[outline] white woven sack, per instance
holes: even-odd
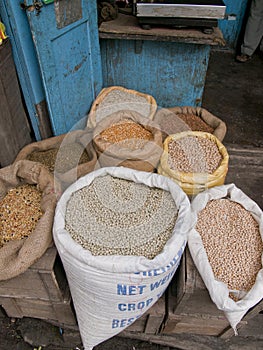
[[[187,235],[191,227],[191,216],[190,203],[184,192],[171,180],[163,176],[122,167],[110,167],[97,170],[79,179],[64,192],[58,203],[54,221],[53,237],[64,266],[75,308],[82,341],[86,350],[90,350],[95,346],[119,333],[141,316],[158,300],[165,290],[177,269],[187,241]],[[93,256],[90,252],[74,241],[65,229],[65,211],[67,203],[72,193],[90,184],[97,176],[103,176],[108,174],[117,177],[148,185],[148,186],[161,188],[170,192],[179,211],[172,237],[168,241],[161,253],[151,260],[141,256]]]
[[[220,281],[215,279],[214,275],[200,236],[194,227],[190,232],[188,239],[188,244],[191,255],[196,266],[209,292],[211,298],[218,308],[223,311],[231,326],[237,336],[237,326],[245,314],[263,298],[263,268],[258,272],[255,284],[244,296],[242,299],[236,302],[229,297],[229,290],[226,284]],[[210,200],[219,199],[226,197],[240,204],[253,215],[255,219],[259,224],[260,233],[263,241],[263,215],[262,211],[256,203],[243,192],[233,184],[228,184],[209,189],[197,195],[193,200],[191,204],[192,209],[195,216],[195,222],[197,219],[197,214],[203,209]],[[263,266],[263,253],[262,255],[262,268]]]

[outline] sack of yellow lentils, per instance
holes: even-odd
[[[94,147],[97,153],[98,161],[102,167],[117,166],[124,166],[138,170],[152,172],[157,167],[162,151],[162,135],[158,125],[152,121],[142,116],[138,113],[134,111],[125,110],[116,112],[105,118],[94,127],[93,138]]]
[[[168,136],[165,140],[163,146],[164,151],[163,151],[158,168],[158,173],[162,175],[170,177],[174,181],[190,196],[198,194],[208,188],[224,184],[225,178],[227,174],[229,157],[228,153],[224,145],[212,134],[203,132],[187,131]]]
[[[102,90],[93,103],[88,116],[87,125],[89,127],[94,127],[103,119],[113,113],[123,110],[128,110],[136,112],[147,118],[152,120],[157,109],[157,105],[156,101],[153,96],[134,90],[125,88],[121,86],[112,86],[102,89]]]
[[[10,166],[0,169],[0,263],[1,267],[0,272],[0,280],[6,280],[16,276],[24,272],[43,255],[52,242],[52,229],[55,209],[57,198],[60,194],[60,186],[54,179],[53,175],[41,164],[25,160],[20,160]]]
[[[53,137],[29,144],[22,149],[18,154],[15,161],[25,159],[40,163],[47,167],[50,172],[60,181],[63,190],[80,177],[94,170],[98,166],[96,153],[92,143],[92,129],[86,129],[84,130],[75,130],[62,135]]]

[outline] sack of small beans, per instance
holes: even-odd
[[[52,229],[57,197],[55,191],[59,191],[59,184],[55,184],[54,176],[41,164],[25,160],[20,160],[10,166],[0,169],[0,263],[1,267],[0,272],[0,280],[6,280],[14,277],[24,272],[43,255],[52,242]]]
[[[15,161],[25,159],[40,163],[47,167],[61,183],[62,189],[66,188],[80,177],[90,172],[99,167],[97,160],[97,156],[92,143],[92,129],[86,129],[84,130],[75,130],[62,135],[53,137],[29,144],[22,149],[18,154]]]
[[[191,204],[196,223],[194,228],[190,231],[188,243],[193,260],[210,294],[211,298],[218,308],[224,311],[225,315],[237,335],[238,324],[246,313],[263,298],[263,214],[258,205],[243,192],[233,184],[215,187],[197,195]]]
[[[154,121],[158,123],[163,133],[164,140],[169,135],[184,131],[196,131],[207,132],[212,134],[217,137],[218,140],[222,142],[225,136],[227,130],[225,122],[220,119],[209,112],[205,108],[197,107],[186,106],[184,107],[176,107],[159,109],[155,114]]]
[[[97,124],[99,122],[106,117],[111,114],[117,112],[121,110],[128,110],[136,112],[147,118],[152,120],[157,109],[157,105],[156,101],[153,96],[139,92],[139,91],[128,89],[121,86],[111,86],[102,90],[95,100],[92,105],[88,116],[87,125],[89,127],[95,127]]]
[[[150,120],[145,118],[137,112],[128,110],[126,111],[118,111],[105,118],[94,127],[93,138],[94,147],[97,153],[98,161],[102,167],[117,166],[122,166],[132,168],[138,170],[151,172],[154,171],[158,164],[162,153],[162,136],[159,125]]]
[[[163,146],[164,151],[163,151],[158,168],[158,173],[162,175],[170,177],[174,181],[185,191],[187,195],[192,196],[204,191],[205,189],[224,184],[225,178],[228,171],[228,166],[229,156],[225,147],[214,135],[205,132],[191,131],[186,131],[180,133],[168,136],[165,140]]]
[[[178,266],[187,241],[187,235],[192,226],[190,203],[185,193],[172,181],[160,175],[135,170],[123,167],[109,167],[97,170],[79,179],[64,192],[57,205],[53,230],[53,237],[65,269],[78,321],[80,332],[85,349],[88,350],[119,333],[141,316],[161,297],[173,276]]]

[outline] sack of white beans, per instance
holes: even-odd
[[[79,179],[64,192],[57,206],[53,230],[54,240],[65,269],[75,309],[83,345],[88,350],[119,333],[139,318],[161,297],[177,269],[187,241],[187,236],[192,224],[190,203],[184,192],[172,181],[160,175],[135,170],[123,167],[109,167],[97,170]]]
[[[229,184],[209,189],[195,197],[191,204],[196,224],[189,234],[188,243],[192,258],[209,292],[211,298],[216,305],[218,309],[222,310],[236,334],[238,324],[246,313],[262,299],[263,295],[263,214],[258,205],[241,190],[233,184]]]

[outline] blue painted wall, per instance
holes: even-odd
[[[106,86],[118,85],[150,94],[155,97],[159,107],[183,106],[187,105],[196,106],[201,105],[203,91],[210,52],[210,46],[206,45],[188,44],[165,42],[147,41],[119,40],[103,39],[101,42],[101,49],[103,80],[103,85]]]
[[[236,16],[236,20],[220,20],[219,23],[219,27],[221,30],[226,41],[228,47],[231,48],[236,48],[239,37],[244,21],[244,16],[246,12],[247,7],[250,2],[249,0],[224,0],[224,2],[226,6],[226,13],[229,14],[235,14]]]

